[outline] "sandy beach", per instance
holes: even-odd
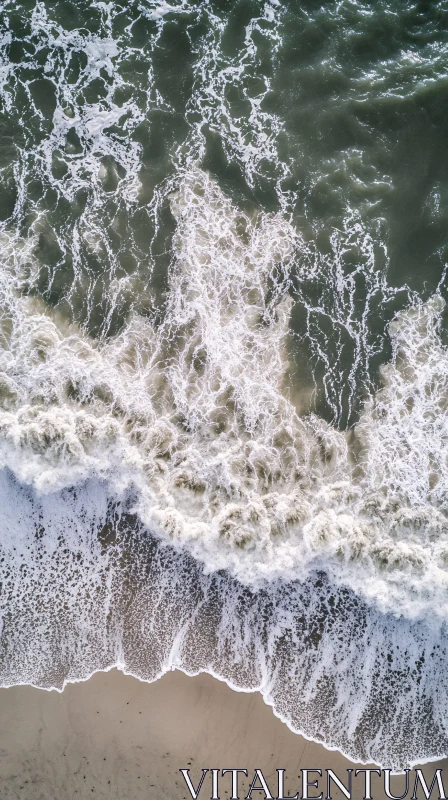
[[[303,0],[0,0],[0,688],[0,714],[0,800],[345,800],[448,800],[448,757],[415,773],[419,761],[448,754],[448,0]],[[329,742],[354,759],[376,759],[386,771],[407,768],[404,775],[373,776],[371,793],[361,773],[376,766],[354,763],[320,743]]]
[[[300,787],[300,768],[333,769],[343,781],[347,777],[346,769],[355,765],[342,756],[291,732],[264,703],[260,695],[237,693],[208,675],[189,677],[180,672],[170,672],[154,684],[147,684],[114,670],[94,675],[88,682],[67,686],[63,693],[42,691],[28,686],[0,690],[0,800],[67,800],[96,797],[111,800],[133,800],[141,797],[150,800],[187,800],[190,796],[179,768],[189,768],[191,777],[196,787],[204,768],[247,768],[249,776],[240,778],[239,797],[245,797],[256,767],[261,769],[275,797],[277,793],[277,769],[285,768],[285,793],[294,794]],[[231,774],[220,778],[219,793],[221,798],[231,798]],[[198,799],[211,797],[211,780],[208,772]],[[373,776],[373,797],[384,797],[381,780]],[[363,785],[359,778],[353,784],[353,797],[357,800],[363,797]],[[432,777],[436,766],[448,766],[448,761],[430,764],[425,770]],[[392,790],[401,795],[400,782],[405,780],[397,776],[392,783]],[[336,787],[331,796],[336,800],[344,796]],[[253,798],[265,797],[263,792],[254,792]]]

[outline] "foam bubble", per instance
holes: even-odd
[[[192,675],[204,670],[242,691],[260,691],[275,713],[294,730],[341,750],[355,760],[373,761],[398,770],[420,759],[439,757],[446,752],[446,631],[377,611],[347,589],[338,589],[323,574],[310,576],[305,582],[279,583],[255,592],[231,578],[227,572],[205,574],[196,560],[153,537],[127,513],[126,505],[111,504],[108,485],[91,479],[75,489],[43,495],[18,484],[10,473],[0,472],[2,542],[0,553],[2,634],[0,656],[0,681],[3,686],[25,683],[61,690],[67,681],[85,680],[95,671],[116,667],[143,680],[156,680],[173,667]]]

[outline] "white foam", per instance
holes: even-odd
[[[170,291],[163,323],[154,329],[149,320],[134,316],[119,336],[107,342],[96,342],[36,301],[13,295],[9,278],[4,305],[13,329],[1,357],[7,401],[0,414],[1,464],[45,494],[74,486],[93,476],[110,481],[110,492],[119,498],[132,489],[136,493],[135,509],[148,528],[192,552],[211,571],[227,567],[240,581],[257,585],[262,581],[303,579],[318,567],[388,610],[411,616],[436,615],[445,620],[447,574],[443,545],[446,532],[446,354],[437,330],[443,303],[439,297],[400,315],[390,329],[395,348],[392,362],[384,370],[385,388],[367,403],[351,438],[313,415],[302,415],[287,396],[288,364],[286,341],[291,303],[288,294],[292,259],[300,259],[302,239],[280,215],[260,215],[255,220],[235,209],[213,180],[200,170],[187,171],[171,203],[177,223]]]
[[[116,667],[143,680],[156,680],[171,668],[181,669],[190,674],[206,671],[240,691],[260,691],[275,713],[295,731],[339,749],[355,760],[373,761],[396,769],[446,753],[448,737],[446,722],[446,631],[379,612],[345,589],[339,590],[321,574],[303,582],[273,584],[268,591],[251,592],[225,573],[205,575],[199,564],[184,551],[165,546],[126,515],[126,506],[111,506],[108,485],[91,480],[71,490],[42,495],[19,485],[9,473],[0,472],[1,578],[0,614],[3,626],[0,655],[0,681],[2,686],[26,683],[61,690],[67,682],[87,679],[95,671]]]
[[[1,679],[4,686],[23,681],[57,688],[114,665],[152,681],[173,666],[189,671],[206,670],[243,690],[258,690],[290,726],[360,759],[400,765],[447,752],[444,696],[447,565],[447,356],[439,335],[442,301],[438,293],[425,305],[416,298],[389,326],[394,354],[382,372],[383,388],[374,395],[368,375],[382,339],[370,330],[370,316],[397,293],[386,281],[387,254],[381,227],[370,233],[349,206],[325,257],[300,233],[294,215],[295,193],[283,191],[294,165],[279,156],[280,118],[263,110],[271,85],[257,42],[266,42],[274,61],[281,44],[282,4],[267,1],[246,28],[243,45],[234,53],[226,45],[226,23],[208,4],[184,2],[174,7],[156,0],[139,4],[141,14],[152,23],[145,54],[157,47],[165,25],[177,15],[196,23],[207,13],[206,34],[190,41],[197,75],[184,111],[189,133],[172,151],[163,181],[141,178],[142,148],[133,138],[140,124],[152,125],[152,110],[174,111],[157,86],[149,55],[147,73],[133,83],[125,70],[141,52],[131,44],[132,22],[114,39],[115,5],[97,5],[102,21],[97,32],[64,29],[38,1],[32,16],[25,66],[8,62],[9,31],[0,42],[0,92],[8,112],[19,89],[29,99],[19,116],[24,142],[11,169],[17,191],[14,213],[1,227],[0,284],[0,412],[2,624]],[[206,131],[218,132],[227,161],[238,163],[249,189],[266,179],[274,186],[280,214],[242,212],[199,165],[206,152]],[[290,316],[295,302],[303,319],[304,335],[315,361],[326,369],[321,388],[335,421],[352,417],[361,382],[368,396],[355,430],[343,432],[308,411],[315,384],[298,381],[291,353]],[[176,224],[164,311],[153,320],[152,252],[167,198]],[[48,268],[47,300],[59,278],[74,270],[54,308],[40,295],[39,236],[61,254]],[[55,107],[49,120],[34,99],[29,70],[37,70],[44,53],[43,75],[54,84]],[[34,180],[75,215],[60,225],[44,201],[31,202]],[[133,226],[140,214],[151,229],[147,249],[137,243]],[[237,116],[228,89],[237,82],[247,113]],[[354,354],[342,391],[341,364],[347,340]],[[122,316],[121,332],[109,337],[117,310]],[[71,61],[82,55],[76,79],[71,79]],[[340,155],[349,164],[360,156],[352,151]],[[122,254],[137,266],[123,271]],[[360,312],[357,281],[366,298]],[[355,253],[356,265],[347,268],[345,258]]]

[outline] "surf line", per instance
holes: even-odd
[[[380,786],[389,800],[417,800],[417,792],[420,786],[426,800],[448,800],[442,778],[442,768],[436,769],[429,787],[422,769],[405,769],[402,773],[395,776],[396,781],[401,781],[404,792],[398,795],[391,793],[391,769],[368,768],[352,769],[348,767],[346,783],[341,780],[332,769],[326,769],[326,794],[324,799],[324,792],[319,790],[319,780],[323,775],[323,770],[319,768],[301,768],[302,794],[299,790],[293,795],[285,795],[285,769],[277,769],[277,795],[273,794],[261,769],[255,768],[252,781],[246,795],[239,796],[239,776],[244,775],[247,779],[249,775],[247,768],[202,768],[202,774],[196,787],[191,779],[189,768],[180,768],[189,792],[193,800],[197,800],[204,785],[211,777],[211,791],[210,800],[220,800],[219,791],[220,781],[227,773],[231,773],[231,782],[232,794],[230,800],[252,800],[253,796],[259,800],[333,800],[331,793],[335,786],[348,800],[352,800],[353,775],[364,782],[363,800],[374,800],[378,796],[378,780],[372,781],[374,775],[383,779]],[[410,772],[416,773],[413,783],[410,779]],[[202,790],[201,799],[207,797],[206,793]],[[411,784],[413,788],[412,795],[408,796]],[[259,794],[253,795],[253,792],[263,792],[264,796]]]

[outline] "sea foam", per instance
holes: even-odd
[[[2,465],[40,492],[48,493],[72,487],[92,477],[109,481],[111,496],[119,500],[131,492],[140,521],[165,539],[186,548],[211,571],[226,567],[241,582],[259,585],[262,581],[304,579],[315,569],[323,569],[383,608],[411,616],[446,616],[445,587],[447,384],[446,352],[437,331],[444,301],[438,296],[399,315],[390,328],[394,348],[391,362],[383,370],[384,387],[367,401],[355,429],[343,433],[307,410],[307,391],[294,404],[289,396],[288,322],[291,308],[290,271],[293,258],[300,261],[301,237],[280,215],[260,214],[254,219],[235,208],[207,174],[196,169],[186,174],[170,203],[177,222],[170,286],[163,320],[158,326],[135,314],[119,335],[102,343],[90,338],[76,326],[64,324],[38,300],[11,295],[11,281],[6,279],[9,294],[3,305],[11,324],[7,344],[2,353],[5,401],[0,417]]]
[[[14,188],[12,213],[1,224],[0,291],[0,521],[1,619],[0,671],[2,686],[26,682],[52,689],[115,665],[145,680],[155,680],[170,668],[210,672],[239,690],[258,691],[290,727],[354,757],[397,767],[447,753],[445,690],[447,587],[447,353],[440,334],[443,302],[438,289],[425,303],[407,287],[391,287],[387,279],[388,257],[381,220],[369,228],[348,202],[322,253],[315,243],[322,231],[296,214],[295,165],[280,144],[285,133],[279,116],[266,110],[273,85],[263,52],[267,50],[272,68],[281,50],[284,9],[274,1],[260,4],[237,49],[229,47],[225,20],[209,3],[131,3],[127,18],[120,6],[91,3],[93,28],[67,28],[39,1],[26,21],[21,62],[7,58],[13,35],[7,25],[0,41],[0,92],[7,114],[18,112],[16,158],[0,168],[3,185]],[[195,66],[189,91],[168,97],[156,72],[165,26],[184,19]],[[248,192],[238,203],[205,167],[208,136],[218,135],[227,164],[237,165]],[[142,143],[164,115],[174,121],[179,109],[187,130],[180,142],[168,126],[162,155],[148,167]],[[370,374],[386,338],[371,324],[400,293],[406,305],[388,326],[391,354],[376,380]],[[252,197],[269,183],[275,210],[267,214]],[[49,108],[35,97],[33,70],[48,83]],[[307,345],[312,365],[297,357],[297,341]],[[143,62],[137,27],[148,23]],[[331,420],[316,413],[316,396],[323,397]],[[165,254],[166,275],[157,283],[156,266]],[[341,154],[348,171],[359,155]],[[241,86],[238,101],[231,99],[234,84]]]

